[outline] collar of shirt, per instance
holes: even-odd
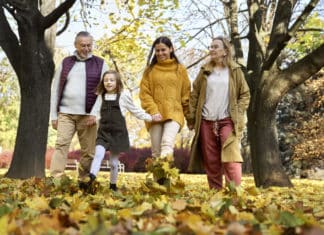
[[[110,94],[106,93],[104,97],[104,100],[116,100],[117,94]]]
[[[84,62],[90,58],[92,57],[92,53],[89,53],[87,57],[88,58],[82,58],[78,55],[77,51],[74,51],[73,55],[76,57],[76,61],[83,62]]]

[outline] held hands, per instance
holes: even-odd
[[[193,130],[194,129],[194,125],[192,124],[188,124],[190,125],[187,125],[189,130]]]
[[[157,122],[162,120],[162,115],[159,113],[155,114],[152,115],[152,120],[153,122]]]

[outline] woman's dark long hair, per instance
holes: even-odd
[[[170,39],[169,38],[165,36],[160,36],[162,37],[158,37],[153,43],[147,60],[147,66],[151,68],[157,63],[157,58],[154,52],[155,47],[158,44],[162,43],[164,44],[172,50],[170,57],[171,59],[174,58],[178,64],[179,63],[180,63],[174,52],[174,48],[172,43]],[[152,56],[153,55],[153,58],[151,58]],[[152,54],[154,53],[154,55]]]

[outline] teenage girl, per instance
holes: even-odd
[[[168,37],[163,36],[158,38],[153,42],[147,63],[140,85],[140,97],[142,108],[154,118],[156,117],[161,119],[161,121],[152,123],[146,122],[146,126],[150,134],[151,139],[152,157],[165,157],[170,155],[173,156],[174,147],[176,136],[184,124],[184,118],[189,114],[189,109],[190,83],[186,69],[179,61],[175,54],[173,45],[171,41]]]

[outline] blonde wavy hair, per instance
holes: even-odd
[[[212,39],[212,42],[216,40],[218,40],[222,42],[225,50],[226,52],[226,56],[225,56],[223,61],[223,65],[230,68],[234,61],[233,62],[233,57],[232,46],[229,40],[226,38],[222,36],[217,36]],[[213,66],[215,66],[215,62],[211,60],[210,63]]]

